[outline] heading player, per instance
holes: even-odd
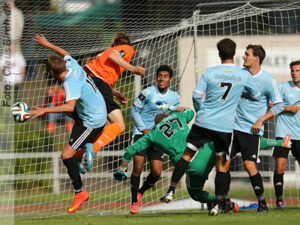
[[[131,44],[130,36],[121,32],[117,32],[112,40],[111,48],[109,48],[97,55],[94,59],[90,61],[83,67],[87,74],[92,77],[92,79],[103,96],[106,104],[109,123],[105,128],[100,136],[93,144],[89,143],[86,146],[86,169],[90,170],[92,165],[92,161],[94,157],[100,149],[116,139],[117,136],[124,131],[125,125],[121,110],[117,103],[114,101],[113,96],[117,97],[121,104],[127,104],[127,97],[116,90],[112,89],[115,83],[120,77],[123,71],[126,70],[138,75],[144,75],[145,71],[144,67],[131,65],[130,62],[135,52]],[[76,155],[80,163],[84,151],[81,151]]]
[[[92,141],[103,129],[106,122],[107,114],[105,103],[103,97],[96,87],[92,79],[86,75],[85,71],[82,68],[65,50],[52,44],[42,35],[36,35],[34,41],[40,45],[48,48],[60,54],[61,56],[53,55],[48,58],[47,64],[50,74],[55,78],[63,82],[63,87],[65,91],[66,103],[58,106],[41,108],[39,107],[32,107],[35,109],[28,113],[35,115],[31,118],[35,118],[46,113],[60,113],[62,112],[71,113],[75,122],[68,142],[63,149],[61,156],[63,163],[67,167],[67,171],[74,187],[75,191],[75,195],[74,200],[71,206],[68,210],[68,213],[73,213],[89,198],[89,194],[83,189],[78,165],[74,156],[78,150],[82,148],[88,142]]]

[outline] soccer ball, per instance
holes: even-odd
[[[32,116],[26,112],[30,109],[29,108],[26,103],[22,102],[18,102],[11,106],[10,111],[13,118],[16,122],[23,122],[29,119]]]

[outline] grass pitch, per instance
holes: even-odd
[[[33,219],[35,220],[21,218],[17,218],[13,221],[15,225],[69,225],[133,225],[137,224],[146,225],[157,225],[155,224],[164,225],[181,225],[186,224],[191,225],[195,224],[199,225],[200,224],[210,225],[214,224],[231,225],[258,225],[262,224],[278,225],[286,224],[291,225],[299,225],[300,217],[300,212],[299,208],[293,208],[277,209],[271,208],[269,213],[261,214],[257,214],[255,210],[242,210],[238,213],[223,214],[212,217],[207,215],[207,210],[201,211],[191,211],[167,213],[143,214],[138,215],[106,216],[95,216],[78,214],[44,219]]]

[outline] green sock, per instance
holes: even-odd
[[[260,149],[265,149],[269,147],[279,146],[283,146],[282,145],[284,141],[285,140],[277,140],[271,139],[261,138],[260,147]]]

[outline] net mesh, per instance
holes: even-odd
[[[104,213],[128,213],[130,202],[130,182],[117,182],[112,179],[112,175],[131,139],[133,124],[130,111],[134,99],[139,91],[155,83],[155,71],[161,65],[166,64],[173,68],[175,74],[171,89],[179,92],[183,105],[192,107],[192,92],[198,77],[194,75],[194,32],[197,27],[197,41],[198,63],[200,73],[210,66],[219,65],[215,44],[223,37],[229,36],[237,42],[237,50],[236,65],[241,66],[244,47],[250,43],[263,45],[268,53],[263,67],[275,76],[278,82],[289,80],[288,62],[297,59],[300,45],[297,41],[300,28],[300,2],[266,1],[260,4],[255,1],[245,4],[238,0],[233,4],[214,4],[195,1],[188,2],[176,0],[160,1],[132,1],[128,0],[100,1],[30,1],[14,1],[17,8],[8,9],[4,7],[6,1],[1,1],[3,10],[1,14],[2,21],[11,21],[1,23],[2,31],[0,52],[6,56],[4,62],[11,62],[11,67],[20,62],[14,61],[13,53],[8,40],[12,40],[16,52],[20,52],[26,60],[26,74],[21,86],[15,91],[15,84],[6,80],[8,76],[4,74],[0,80],[1,101],[0,124],[0,195],[1,215],[31,216],[36,217],[65,214],[74,197],[73,188],[60,157],[60,152],[68,140],[70,134],[67,130],[67,121],[66,117],[56,118],[54,132],[49,132],[49,116],[16,124],[11,118],[9,111],[10,105],[18,101],[23,101],[29,105],[43,107],[49,100],[49,88],[61,86],[47,75],[45,63],[47,58],[52,52],[35,44],[32,39],[36,33],[44,34],[48,40],[65,49],[82,65],[110,46],[111,40],[116,31],[124,31],[132,37],[135,54],[131,64],[143,66],[146,70],[145,76],[141,78],[125,71],[114,88],[127,95],[129,102],[121,107],[126,125],[126,131],[118,137],[116,141],[103,149],[94,161],[92,171],[82,176],[84,187],[90,194],[90,200],[83,205],[79,212],[91,214]],[[201,208],[201,204],[190,201],[178,203],[169,207],[161,206],[158,201],[168,188],[173,167],[166,155],[161,178],[155,186],[144,194],[140,211],[150,212],[164,208],[172,211],[185,208]],[[255,198],[241,159],[237,158],[232,166],[232,196],[247,200]],[[300,170],[293,158],[289,158],[286,174],[285,197],[288,205],[299,207],[299,183],[295,173]],[[261,163],[259,168],[264,178],[267,199],[272,204],[274,197],[272,179],[274,167],[274,161],[271,156],[271,150],[261,151]],[[183,181],[179,186],[175,196],[177,201],[189,198]],[[275,119],[271,119],[266,126],[265,137],[274,138]],[[214,192],[213,178],[215,173],[212,172],[205,188]],[[149,174],[149,164],[145,162],[142,180]],[[24,18],[23,32],[15,28],[22,24]],[[12,28],[13,34],[7,31],[8,27]],[[18,31],[22,33],[18,39]]]

